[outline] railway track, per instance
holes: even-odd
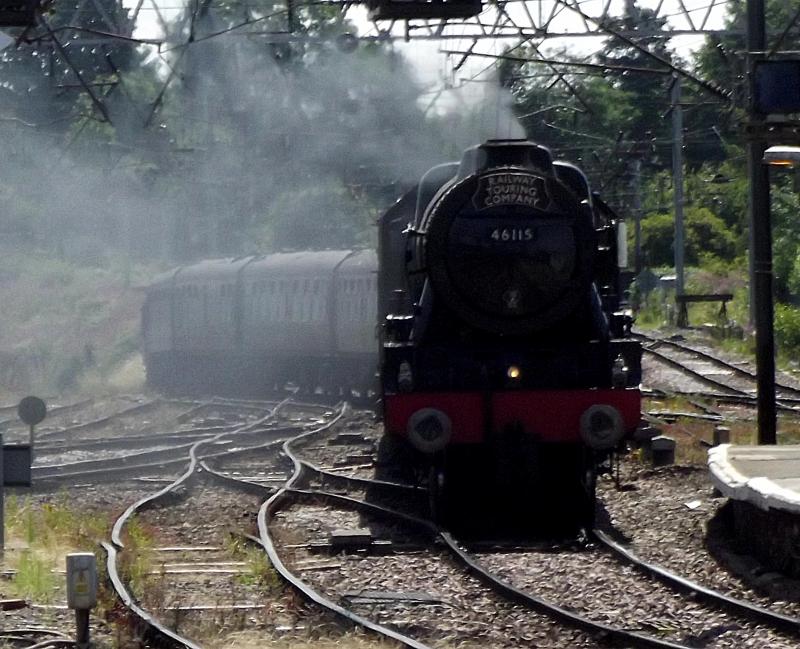
[[[256,418],[274,406],[276,402],[249,403],[244,407],[237,403],[214,401],[182,411],[168,422],[161,424],[160,429],[172,431],[162,433],[138,432],[121,437],[115,434],[105,439],[96,439],[97,431],[90,437],[68,442],[58,441],[37,445],[37,461],[33,468],[35,484],[46,484],[89,481],[94,483],[143,474],[156,475],[171,471],[186,463],[187,452],[198,441],[214,439],[214,448],[206,457],[242,454],[251,448],[257,449],[270,440],[279,440],[298,428],[289,421],[261,425]]]
[[[272,490],[269,481],[285,482],[288,478],[287,469],[281,469],[276,442],[303,433],[311,423],[318,428],[331,425],[330,412],[317,406],[306,406],[305,417],[298,415],[305,408],[282,402],[266,415],[234,431],[225,431],[193,443],[188,452],[189,466],[180,476],[162,489],[133,503],[113,525],[111,543],[105,544],[108,555],[108,570],[120,598],[151,635],[170,646],[197,647],[197,643],[181,635],[181,628],[190,629],[190,635],[204,634],[209,628],[229,625],[239,615],[242,623],[268,606],[263,589],[271,584],[269,567],[261,549],[256,550],[260,563],[240,547],[250,528],[255,529],[255,516],[259,505]],[[142,550],[135,547],[125,553],[135,535],[124,530],[138,524],[157,530],[161,541],[171,543],[173,554],[158,572],[159,588],[126,583],[118,566],[136,560]],[[277,423],[279,411],[283,419],[295,423],[280,427],[282,437],[270,436],[269,425]],[[211,460],[224,464],[229,476],[208,466]],[[235,448],[216,448],[229,437],[236,441]],[[257,443],[250,439],[242,444],[241,436],[253,437]],[[225,620],[225,624],[215,624],[215,616]],[[251,494],[243,498],[241,491]]]
[[[684,342],[661,337],[656,337],[638,332],[633,336],[643,342],[643,352],[649,355],[658,362],[678,370],[682,374],[681,383],[673,391],[678,393],[705,394],[709,387],[716,391],[713,397],[748,405],[755,403],[756,381],[756,374],[750,370],[710,352]],[[795,409],[800,402],[800,388],[783,383],[776,382],[776,396],[785,409]]]
[[[664,569],[654,576],[635,575],[623,564],[632,560],[625,548],[616,550],[619,559],[595,547],[518,547],[514,549],[462,545],[427,521],[427,493],[409,476],[375,478],[377,434],[366,416],[339,420],[334,431],[329,407],[281,412],[280,422],[259,403],[238,420],[239,426],[219,420],[204,427],[205,419],[221,419],[216,412],[202,412],[182,434],[173,433],[175,464],[189,465],[182,476],[154,494],[136,501],[115,526],[109,551],[109,574],[118,577],[121,598],[163,644],[193,648],[198,642],[182,636],[189,629],[214,625],[214,618],[252,617],[264,610],[263,591],[246,587],[236,597],[231,583],[249,576],[247,562],[230,549],[231,538],[267,553],[275,568],[312,603],[301,611],[316,625],[331,625],[330,613],[413,648],[455,641],[476,641],[493,646],[596,647],[611,639],[622,646],[683,647],[707,643],[722,647],[757,642],[762,646],[792,646],[797,621],[791,613],[770,612],[762,604],[713,598],[707,585],[697,591],[712,603],[702,606],[678,592],[687,588],[686,580]],[[148,601],[119,578],[118,564],[125,556],[123,529],[129,520],[145,522],[150,528],[167,529],[171,519],[178,525],[159,542],[160,580],[169,580],[171,595]],[[546,589],[546,583],[575,584],[576,590],[599,592],[598,581],[610,585],[605,601],[618,612],[611,615],[600,594],[586,601]],[[128,443],[145,452],[154,437],[147,431]],[[290,615],[282,633],[300,632],[305,623]],[[652,598],[656,610],[635,604],[626,611],[621,602],[634,596],[638,604]],[[207,582],[216,597],[194,587],[198,581]],[[279,633],[256,624],[253,634]],[[657,616],[668,616],[669,625],[652,624]],[[80,441],[86,451],[96,448],[94,440]],[[258,530],[258,538],[246,541],[247,529]],[[151,456],[147,475],[159,475]],[[669,587],[656,581],[671,578]],[[54,458],[59,442],[53,441]]]
[[[676,590],[691,590],[693,598],[699,595],[708,600],[714,608],[705,610],[690,599],[681,600],[676,609],[685,620],[682,628],[671,630],[672,635],[684,635],[678,639],[669,639],[669,629],[654,628],[646,618],[641,620],[642,629],[651,628],[650,634],[624,628],[623,623],[611,624],[597,619],[597,612],[588,612],[584,615],[575,613],[576,601],[562,602],[552,601],[510,583],[501,576],[503,568],[486,569],[480,560],[466,551],[450,536],[443,534],[427,521],[418,517],[377,506],[360,498],[349,497],[340,493],[321,493],[312,489],[291,489],[291,482],[284,496],[304,497],[312,502],[332,502],[363,512],[360,518],[351,519],[350,526],[364,524],[364,510],[380,517],[393,516],[431,536],[443,540],[453,555],[482,580],[517,605],[522,604],[548,617],[595,636],[611,638],[620,643],[631,646],[668,647],[695,646],[701,641],[707,643],[719,635],[721,645],[738,646],[761,634],[765,646],[791,646],[795,641],[793,634],[785,638],[777,631],[762,632],[761,628],[749,621],[749,617],[758,617],[758,623],[796,632],[800,627],[800,620],[724,595],[715,593],[710,589],[691,584],[685,579],[662,568],[656,568],[641,562],[637,564],[641,571],[648,570]],[[400,608],[409,606],[409,596],[383,593],[384,601],[373,593],[372,598],[363,588],[361,597],[333,590],[332,584],[351,583],[354,575],[371,574],[371,570],[362,566],[345,570],[343,575],[333,575],[329,565],[324,572],[317,595],[324,600],[352,599],[362,606],[381,606],[377,618],[400,614],[386,611],[395,609],[386,602],[391,599]],[[599,566],[605,561],[610,572],[606,580],[610,584],[620,582],[620,576],[625,570],[620,561],[595,551],[579,553],[570,551],[571,556],[582,556],[583,564],[575,575],[596,575]],[[259,530],[266,547],[270,548],[269,520],[280,510],[281,493],[277,493],[262,509],[259,516]],[[633,606],[641,617],[642,611],[635,607],[650,596],[654,589],[662,588],[653,578],[637,578],[647,586],[639,586],[640,593]],[[286,448],[295,463],[295,482],[307,480],[303,470],[312,463],[305,463]],[[409,570],[396,565],[395,570],[405,574],[422,572],[428,578],[436,572],[433,566],[440,563],[440,558],[435,560],[423,570]],[[736,620],[730,624],[719,624],[715,622],[721,614],[725,619],[734,614]],[[622,548],[614,546],[608,538],[597,533],[609,547],[615,547],[617,557],[622,556]],[[436,606],[436,598],[421,596],[415,604],[425,603]],[[362,477],[354,480],[356,491],[363,490],[366,482]],[[312,559],[306,558],[294,561],[301,569]],[[271,560],[281,561],[273,544],[271,548]],[[516,566],[523,553],[515,552],[512,556]],[[667,601],[674,596],[670,590],[667,595],[661,594],[660,599]],[[623,556],[626,562],[634,561],[635,557],[628,553]],[[395,539],[388,542],[394,546],[403,546],[402,542]],[[364,549],[368,552],[377,547],[373,541]],[[396,631],[408,631],[402,624],[396,624]],[[496,564],[499,553],[488,554]],[[549,549],[545,554],[551,559],[556,553]],[[512,575],[517,573],[516,568],[505,566]],[[347,480],[346,476],[336,475],[335,480]],[[427,631],[435,636],[436,627]],[[406,595],[415,589],[404,589]],[[633,580],[628,574],[626,584]],[[736,631],[738,637],[731,639]],[[382,488],[391,488],[384,483]],[[376,560],[385,562],[384,557]],[[366,561],[362,556],[358,561]]]

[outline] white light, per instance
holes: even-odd
[[[775,146],[767,148],[762,158],[764,163],[772,166],[781,166],[794,167],[800,164],[800,147],[786,146]]]

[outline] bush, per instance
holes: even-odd
[[[685,227],[684,242],[684,260],[687,265],[696,265],[702,260],[718,259],[723,260],[730,260],[736,255],[736,238],[723,221],[707,208],[694,206],[686,210],[684,222]],[[672,266],[674,262],[674,216],[670,213],[651,213],[642,220],[641,229],[643,255],[647,264],[652,266],[663,265]]]
[[[775,334],[776,340],[781,349],[784,354],[790,354],[794,352],[800,351],[800,309],[790,306],[782,304],[775,304]]]

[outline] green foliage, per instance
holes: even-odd
[[[155,557],[155,544],[153,532],[148,526],[143,523],[139,517],[134,515],[129,518],[124,529],[125,535],[124,550],[119,556],[119,569],[121,577],[130,584],[133,591],[141,596],[157,579],[157,575],[153,575],[153,569]]]
[[[685,237],[684,242],[684,256],[686,264],[695,265],[704,260],[732,260],[736,253],[736,237],[732,234],[723,221],[708,209],[703,207],[690,207],[685,211],[684,218]],[[672,265],[674,258],[673,242],[674,236],[674,215],[667,213],[648,214],[642,221],[641,230],[643,255],[647,265]]]
[[[800,353],[800,308],[782,304],[775,304],[775,333],[776,341],[782,353],[796,358],[798,353]]]
[[[238,576],[238,581],[245,585],[255,585],[270,590],[280,589],[282,583],[277,572],[273,567],[264,549],[253,545],[248,541],[231,534],[226,545],[229,552],[238,560],[243,561],[247,564],[248,572]]]
[[[75,508],[73,500],[65,493],[60,493],[50,501],[42,502],[30,497],[20,498],[13,496],[8,498],[6,505],[6,524],[8,538],[24,541],[25,547],[11,564],[16,570],[11,586],[18,596],[28,598],[41,603],[51,603],[62,580],[54,570],[62,565],[64,555],[71,551],[96,551],[100,540],[106,538],[108,531],[108,522],[104,514],[96,511]],[[103,566],[102,557],[98,557],[98,566]]]
[[[773,228],[773,265],[775,281],[775,296],[782,301],[797,300],[800,296],[800,275],[798,267],[798,259],[800,255],[800,195],[789,185],[789,177],[773,177],[771,192],[771,213]]]
[[[732,92],[735,104],[739,106],[746,106],[746,59],[740,53],[747,50],[745,37],[747,22],[747,2],[740,0],[728,4],[729,10],[725,27],[728,33],[724,35],[715,34],[707,37],[705,45],[699,52],[697,58],[697,68],[705,78]],[[765,0],[765,25],[767,34],[782,34],[795,16],[797,4],[780,0]],[[800,36],[796,30],[789,30],[781,44],[780,50],[797,50],[800,46]],[[777,45],[777,39],[773,37],[769,43],[770,47]]]
[[[686,261],[690,264],[698,264],[704,256],[714,259],[732,260],[736,253],[736,239],[723,221],[710,210],[704,207],[691,207],[686,210],[685,216],[686,234]]]
[[[98,512],[75,509],[73,501],[67,494],[62,492],[51,501],[39,504],[28,497],[22,499],[14,497],[8,499],[6,510],[6,522],[10,535],[22,537],[29,545],[51,548],[66,544],[79,550],[90,550],[98,540],[104,538],[107,526],[105,516]]]
[[[645,296],[639,298],[638,303],[638,308],[636,312],[636,327],[640,329],[652,329],[662,327],[668,322],[668,304],[662,291],[658,290],[653,290]]]
[[[14,590],[21,597],[41,603],[50,603],[53,599],[55,589],[57,585],[56,576],[52,571],[52,562],[28,550],[23,550],[17,563],[13,583]]]

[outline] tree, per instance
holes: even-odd
[[[421,90],[407,64],[388,44],[376,43],[341,49],[339,36],[352,30],[331,7],[306,6],[293,17],[297,38],[277,49],[262,35],[246,39],[229,28],[242,23],[242,16],[204,6],[195,14],[184,18],[183,34],[194,36],[173,52],[176,74],[157,116],[175,135],[180,148],[190,153],[179,172],[185,192],[176,241],[185,256],[235,254],[255,243],[285,247],[351,245],[368,238],[369,220],[379,203],[388,204],[387,188],[414,182],[427,168],[441,161],[441,139],[434,136],[418,102]],[[258,27],[286,31],[286,15],[276,15],[258,23]],[[272,16],[266,6],[259,10],[265,16]],[[326,193],[331,205],[325,208]]]
[[[685,260],[687,264],[695,265],[706,259],[713,259],[727,261],[733,259],[736,253],[736,237],[728,230],[723,222],[707,208],[691,206],[685,212]],[[673,215],[668,213],[651,213],[642,220],[642,242],[643,252],[648,265],[659,266],[672,266],[674,257],[673,241],[674,225]]]
[[[672,63],[674,57],[668,47],[670,39],[663,37],[666,17],[659,17],[653,9],[639,7],[634,0],[626,0],[623,16],[608,21],[608,26],[612,32],[639,32],[643,35],[633,40],[612,35],[606,42],[598,58],[599,63],[612,65],[617,68],[629,68],[631,72],[614,76],[613,85],[628,95],[630,117],[624,125],[627,138],[641,141],[643,154],[657,152],[653,143],[659,138],[666,141],[669,128],[659,113],[667,103],[670,81],[668,71],[657,59]]]
[[[133,24],[126,9],[119,0],[80,0],[70,3],[56,3],[45,17],[47,29],[40,28],[34,39],[23,42],[18,48],[8,48],[0,54],[0,79],[10,91],[0,107],[6,115],[10,114],[59,135],[67,134],[76,118],[83,115],[100,120],[107,119],[105,100],[117,91],[118,74],[144,67],[144,54],[137,49],[135,44],[125,40],[99,36],[104,33],[128,35],[132,32]],[[89,96],[88,87],[98,101],[83,103]]]

